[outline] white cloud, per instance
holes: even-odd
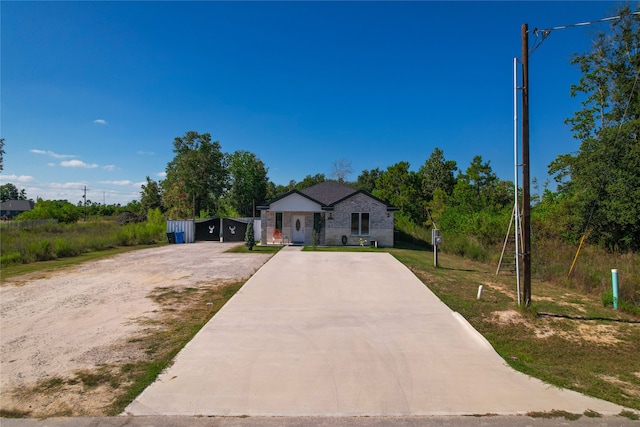
[[[50,167],[54,167],[57,165],[54,163],[50,162],[46,164]]]
[[[125,186],[134,185],[134,183],[132,181],[128,180],[117,180],[113,181],[99,181],[100,184],[113,185],[121,186]]]
[[[154,152],[146,151],[139,150],[137,153],[138,155],[149,156],[154,156],[155,154]]]
[[[157,173],[156,172],[156,176],[161,178],[165,178],[167,174],[166,175],[166,171],[161,172]]]
[[[85,187],[87,183],[79,182],[68,182],[66,183],[52,183],[48,184],[49,188],[58,189],[81,189]]]
[[[58,154],[57,153],[50,151],[41,150],[37,149],[32,149],[29,151],[36,154],[40,154],[49,156],[58,159],[70,158],[74,158],[78,156],[74,155]]]
[[[72,160],[68,161],[64,161],[59,164],[63,167],[85,168],[91,169],[92,168],[96,168],[99,166],[96,164],[88,164],[82,161],[78,160]]]
[[[0,182],[11,182],[28,183],[33,181],[35,179],[31,176],[19,175],[0,175]]]
[[[104,125],[108,124],[107,123],[107,121],[103,119],[97,119],[92,122],[94,123]]]
[[[112,171],[115,170],[115,165],[106,165],[102,167],[104,170]]]

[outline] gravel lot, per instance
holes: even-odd
[[[142,322],[153,315],[158,306],[147,296],[155,289],[162,287],[172,288],[209,286],[248,278],[267,261],[271,255],[224,253],[231,247],[238,244],[203,242],[194,244],[172,245],[131,252],[49,273],[37,273],[7,279],[0,288],[0,395],[0,409],[28,411],[39,417],[54,412],[62,405],[75,406],[74,399],[96,399],[95,407],[99,407],[108,402],[109,397],[101,395],[100,391],[74,397],[48,393],[43,397],[23,392],[51,378],[68,378],[79,370],[94,370],[102,364],[123,364],[142,356],[126,343],[143,328]]]

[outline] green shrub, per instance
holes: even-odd
[[[63,238],[59,238],[54,241],[54,247],[55,257],[60,258],[71,257],[79,255],[83,252],[83,248],[79,247],[72,242]]]
[[[11,265],[18,264],[22,263],[22,257],[20,253],[18,252],[12,252],[6,254],[0,255],[0,265],[1,267],[5,267]]]
[[[602,293],[601,297],[602,303],[604,307],[612,307],[613,305],[613,292],[610,290]]]

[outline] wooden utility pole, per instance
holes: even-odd
[[[86,211],[87,203],[87,197],[86,195],[87,189],[85,184],[84,188],[83,197],[84,215],[84,220],[86,223],[87,219],[87,209]]]
[[[523,214],[522,223],[523,247],[523,301],[525,306],[530,306],[531,302],[531,237],[530,233],[531,229],[530,222],[530,167],[529,144],[529,88],[528,61],[529,57],[528,44],[528,24],[522,24],[522,78],[523,82],[522,87],[522,144],[523,206],[522,210]]]

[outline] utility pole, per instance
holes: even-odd
[[[87,199],[86,195],[87,189],[85,184],[84,189],[83,197],[84,203],[83,202],[84,208],[84,220],[86,223],[87,219],[87,215],[86,206]]]
[[[530,222],[530,167],[529,144],[529,70],[528,60],[529,58],[528,37],[528,24],[522,24],[522,31],[522,97],[522,144],[523,206],[522,233],[523,231],[523,269],[524,273],[523,288],[523,302],[526,307],[530,306],[531,302],[531,237],[530,233],[531,229]]]

